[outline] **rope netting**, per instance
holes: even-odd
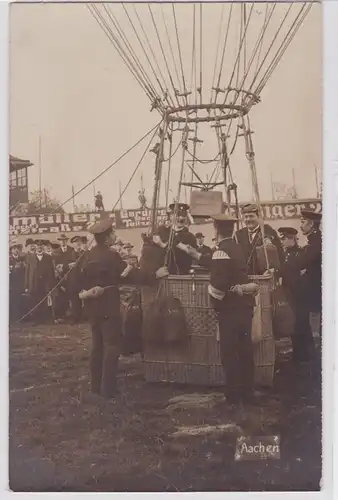
[[[88,9],[119,55],[151,102],[151,107],[162,113],[165,109],[200,103],[238,103],[252,106],[258,98],[313,5],[313,1],[288,3],[275,2],[258,4],[237,2],[198,4],[176,4],[170,3],[142,4],[87,4]]]
[[[178,181],[177,174],[171,185],[171,176],[173,169],[180,173],[181,164],[179,156],[187,123],[189,128],[185,153],[185,172],[180,177],[186,186],[190,183],[190,195],[194,186],[209,188],[223,180],[225,189],[235,185],[230,163],[231,157],[237,147],[243,117],[260,101],[261,94],[290,44],[316,1],[284,3],[279,2],[263,3],[243,3],[235,2],[202,4],[186,3],[179,4],[165,3],[87,4],[88,9],[140,87],[150,100],[150,110],[158,112],[162,118],[170,116],[171,121],[167,126],[167,135],[160,146],[163,162],[167,166],[157,168],[157,174],[166,172],[165,183],[157,182],[158,198],[164,200],[168,207],[169,192],[173,196]],[[209,152],[214,148],[215,153],[203,159],[199,152],[203,144],[203,137],[207,138]],[[210,126],[215,128],[214,144],[210,146]],[[206,129],[200,119],[207,121],[208,135]],[[186,199],[187,191],[185,186],[184,195]]]

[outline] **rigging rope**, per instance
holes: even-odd
[[[133,49],[131,45],[123,31],[119,23],[111,10],[109,3],[108,5],[102,4],[107,13],[109,17],[113,23],[120,36],[124,42],[130,52],[131,55],[136,64],[140,69],[146,81],[148,81],[148,85],[153,89],[153,96],[154,98],[158,95],[143,67],[140,62],[140,60],[134,53]]]
[[[158,30],[153,13],[150,4],[148,4],[148,8],[150,12],[154,28],[156,32],[157,37],[161,50],[165,63],[169,77],[174,93],[178,106],[180,106],[180,104],[178,100],[176,90],[175,92],[175,87],[168,63],[163,47],[159,34]]]
[[[96,6],[90,4],[86,4],[88,9],[98,24],[109,39],[121,58],[128,68],[134,77],[141,87],[145,92],[150,101],[153,102],[154,98],[152,94],[152,90],[147,88],[139,74],[138,74],[128,56],[120,49],[119,45],[111,31],[109,26]]]
[[[156,130],[151,140],[153,140],[153,138],[156,134],[158,128],[161,122],[160,122],[151,129],[140,139],[132,146],[121,155],[111,164],[80,189],[62,203],[51,212],[45,215],[54,215],[58,213],[58,212],[64,205],[73,200],[73,198],[82,192],[88,187],[101,177],[112,168],[134,149],[147,137],[155,130]],[[10,243],[16,238],[14,237],[8,242]]]
[[[181,65],[182,78],[184,93],[185,94],[187,93],[186,83],[185,81],[183,65],[181,49],[179,37],[177,21],[176,19],[175,6],[176,5],[172,4],[172,9],[174,20],[176,35],[177,42],[179,55],[180,67]],[[188,105],[187,95],[185,95],[185,99],[186,105]]]
[[[200,102],[202,105],[203,99],[203,4],[201,3],[199,4],[200,8],[200,87],[199,85]]]
[[[83,259],[85,253],[75,262],[75,266],[68,270],[65,274],[57,283],[57,284],[50,289],[43,299],[42,299],[32,308],[23,316],[15,323],[20,323],[26,318],[32,314],[56,289],[66,280],[71,271],[77,267]],[[154,133],[146,147],[140,159],[122,192],[120,194],[112,209],[113,212],[131,183],[139,168],[143,160],[149,149],[150,145],[154,138],[157,132],[159,125],[158,125]],[[89,246],[91,246],[95,238],[92,238]],[[107,167],[111,169],[111,166]]]
[[[179,74],[176,63],[173,49],[170,37],[167,23],[165,18],[163,6],[161,3],[161,8],[162,16],[168,41],[169,46],[173,61],[174,67],[175,72],[176,74],[178,85],[179,88],[180,86],[180,79]],[[178,96],[176,92],[174,93],[177,95],[177,99],[178,99],[182,96]]]

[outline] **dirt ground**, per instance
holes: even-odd
[[[211,394],[221,390],[158,384],[148,384],[143,380],[142,365],[138,356],[121,359],[119,382],[122,395],[115,402],[103,401],[91,401],[88,388],[88,363],[90,344],[90,334],[88,326],[58,326],[25,327],[10,330],[10,490],[18,491],[222,491],[318,490],[321,476],[321,414],[320,367],[311,365],[293,366],[285,344],[279,355],[275,387],[272,392],[262,395],[258,406],[230,412],[227,404]],[[240,461],[234,461],[236,438],[241,434],[252,436],[280,435],[280,459]],[[171,397],[196,393],[210,396],[212,404],[191,406],[169,405]],[[189,435],[177,436],[175,431],[188,432],[192,427],[210,425],[209,434],[193,436]],[[221,424],[234,424],[225,432],[219,432]]]

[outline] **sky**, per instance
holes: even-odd
[[[72,184],[76,192],[114,161],[160,121],[156,111],[150,112],[151,103],[85,4],[40,4],[11,4],[10,24],[10,151],[12,155],[31,160],[35,164],[29,171],[29,191],[39,188],[39,137],[41,142],[42,186],[49,190],[61,203],[72,195]],[[315,165],[321,170],[321,122],[322,118],[321,89],[321,6],[315,4],[261,94],[261,102],[252,109],[250,116],[261,200],[272,199],[271,181],[292,184],[293,171],[299,197],[316,197]],[[219,4],[203,6],[203,98],[209,102],[216,55],[221,11]],[[147,145],[146,139],[115,167],[95,182],[95,190],[102,192],[106,207],[113,207],[118,197],[120,184],[124,188]],[[191,74],[193,29],[192,4],[176,6],[178,30],[187,89],[196,87]],[[138,207],[137,195],[142,178],[147,198],[151,199],[154,180],[154,155],[148,152],[123,198],[124,209]],[[252,183],[242,137],[238,139],[230,164],[241,200],[249,200],[252,194]],[[137,7],[142,24],[138,23],[138,33],[144,44],[148,33],[151,48],[146,51],[150,58],[154,54],[164,74],[165,67],[147,5]],[[231,19],[221,83],[226,85],[233,71],[239,34],[239,6],[234,6],[237,10]],[[197,158],[205,160],[214,158],[218,151],[215,130],[204,124],[198,131],[204,143],[197,146]],[[146,67],[141,48],[120,4],[110,7],[138,59]],[[256,5],[247,38],[247,54],[251,53],[264,16],[264,6]],[[278,5],[262,48],[261,61],[280,25],[288,6]],[[182,158],[181,148],[173,158],[169,198],[176,196]],[[166,56],[171,57],[160,6],[153,10]],[[76,204],[93,204],[94,187],[92,185],[76,197]],[[164,10],[168,31],[174,45],[176,33],[170,4]],[[214,169],[214,163],[198,165],[198,173],[204,178]],[[228,4],[223,12],[222,41],[230,9]],[[195,34],[199,29],[199,8],[195,7]],[[230,131],[229,146],[233,144],[236,122]],[[175,146],[181,138],[181,132],[175,132]],[[180,71],[178,52],[176,47],[175,57]],[[200,40],[196,37],[196,54]],[[148,65],[147,74],[154,77]],[[175,66],[169,66],[173,76]],[[254,74],[247,77],[252,83]],[[72,204],[65,206],[71,211]]]

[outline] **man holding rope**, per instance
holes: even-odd
[[[91,389],[94,394],[107,398],[115,398],[117,391],[117,378],[118,360],[121,352],[122,324],[120,309],[120,296],[118,287],[120,283],[133,284],[151,284],[157,279],[168,275],[167,269],[163,267],[159,269],[153,274],[147,274],[135,268],[124,262],[119,254],[110,250],[110,246],[115,242],[116,236],[113,229],[111,219],[103,219],[92,226],[88,231],[94,235],[96,244],[85,256],[82,266],[81,278],[82,290],[78,296],[84,301],[86,313],[91,324],[92,334],[92,348],[90,365],[91,379]]]

